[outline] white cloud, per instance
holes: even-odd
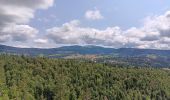
[[[46,39],[35,39],[34,42],[38,44],[44,44],[48,43],[48,40]]]
[[[9,26],[4,28],[1,32],[5,34],[6,37],[6,35],[9,36],[8,39],[12,39],[14,41],[23,41],[21,42],[25,41],[30,40],[30,39],[35,37],[38,32],[38,30],[35,30],[37,29],[31,27],[28,25],[11,25]]]
[[[38,30],[26,24],[28,24],[30,20],[30,19],[34,18],[34,14],[37,8],[38,9],[46,9],[54,4],[53,3],[54,0],[1,0],[0,3],[0,36],[1,34],[0,42],[6,42],[11,40],[12,41],[22,41],[22,42],[35,36],[38,32]]]
[[[77,20],[73,20],[73,21],[64,24],[60,27],[55,27],[47,30],[47,36],[51,39],[58,44],[86,44],[101,45],[117,47],[119,47],[125,43],[126,41],[127,43],[126,39],[122,34],[121,29],[118,27],[108,27],[108,28],[104,30],[100,30],[92,28],[86,28],[80,27]]]
[[[0,38],[0,42],[6,42],[10,37],[10,35],[1,35]]]
[[[22,48],[30,48],[30,46],[24,45],[15,45],[15,47]]]
[[[79,20],[75,20],[65,23],[59,27],[53,27],[47,30],[46,35],[39,35],[38,30],[28,25],[30,20],[30,19],[34,18],[34,14],[37,9],[46,9],[53,5],[53,0],[10,0],[12,1],[6,0],[1,0],[0,3],[0,43],[8,41],[18,43],[18,46],[41,47],[53,47],[57,45],[66,44],[88,44],[97,45],[108,46],[116,48],[126,47],[135,48],[142,48],[165,49],[170,49],[170,11],[167,11],[165,14],[161,15],[149,16],[144,19],[143,26],[139,27],[133,27],[126,30],[122,30],[119,26],[109,27],[102,30],[94,28],[86,27],[81,27]],[[97,8],[93,10],[88,10],[85,14],[85,18],[92,20],[98,20],[104,18],[101,13]],[[51,18],[55,18],[55,16],[51,15]]]
[[[9,0],[1,0],[0,3],[1,1],[0,5],[3,6],[12,6],[25,7],[29,8],[33,9],[31,8],[35,9],[36,8],[47,9],[48,7],[53,5],[54,0],[35,0],[37,1],[33,0],[11,0],[13,1]]]
[[[126,30],[121,30],[118,26],[114,27],[109,27],[103,30],[95,29],[96,28],[82,27],[80,26],[80,22],[76,21],[75,20],[68,23],[63,24],[61,27],[54,27],[50,29],[47,30],[47,35],[49,39],[54,41],[57,44],[88,44],[97,45],[110,46],[116,48],[124,47],[135,48],[143,48],[162,49],[170,49],[170,11],[169,11],[164,14],[159,16],[152,16],[145,18],[144,22],[142,27],[137,28],[135,27],[130,28]]]
[[[105,18],[103,17],[98,9],[94,9],[96,10],[90,10],[86,11],[85,16],[86,18],[92,20],[97,20]]]

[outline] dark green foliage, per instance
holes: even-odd
[[[76,60],[72,60],[52,59],[40,57],[14,56],[10,55],[0,55],[0,67],[1,71],[0,76],[0,93],[3,95],[0,95],[0,100],[6,100],[10,99],[15,100],[83,100],[142,100],[146,100],[150,99],[155,100],[166,100],[170,99],[170,71],[168,70],[147,68],[116,67],[105,64],[87,62],[83,62]]]

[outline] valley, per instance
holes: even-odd
[[[129,65],[144,67],[153,67],[158,68],[156,67],[163,68],[170,68],[170,50],[163,50],[145,49],[125,48],[116,49],[112,48],[108,48],[97,46],[88,45],[86,46],[77,46],[79,45],[71,46],[65,46],[57,48],[42,49],[40,48],[19,48],[2,45],[0,47],[0,53],[3,54],[23,55],[34,56],[39,56],[51,58],[71,59],[78,59],[83,61],[89,61],[103,63],[115,64],[122,65],[131,66]]]

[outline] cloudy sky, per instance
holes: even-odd
[[[117,48],[140,48],[163,49],[170,49],[170,0],[0,0],[0,44],[8,45],[18,47],[50,48],[57,47],[65,45],[97,45],[110,47]]]

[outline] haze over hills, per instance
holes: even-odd
[[[7,53],[20,54],[37,55],[42,54],[46,55],[57,54],[117,54],[117,55],[122,57],[131,56],[144,56],[149,55],[166,56],[170,57],[170,50],[163,50],[149,49],[145,49],[129,48],[121,48],[117,49],[113,48],[108,48],[97,46],[88,45],[86,46],[81,46],[77,45],[71,46],[65,46],[57,48],[51,48],[47,49],[39,48],[20,48],[3,45],[0,45],[0,52],[3,53]]]
[[[170,67],[170,50],[163,50],[149,49],[145,49],[127,48],[122,48],[118,49],[112,48],[108,48],[97,46],[87,45],[89,46],[80,46],[76,45],[72,46],[62,46],[64,47],[45,49],[41,48],[20,48],[2,45],[0,45],[0,52],[2,53],[17,54],[21,55],[40,56],[44,56],[52,58],[56,58],[73,59],[79,59],[97,62],[104,62],[114,64],[124,65],[128,66],[132,65],[136,66],[153,67]]]

